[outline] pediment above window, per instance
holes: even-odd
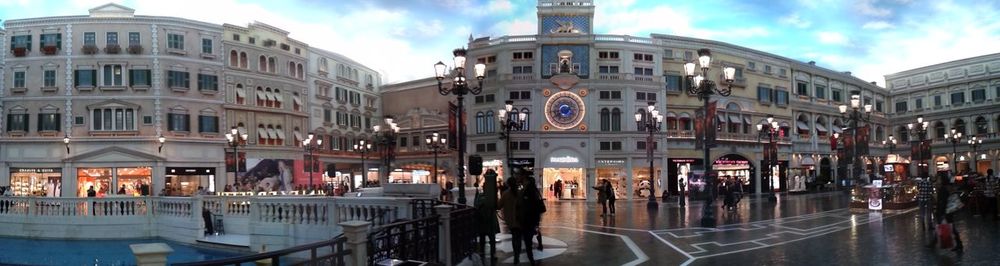
[[[86,106],[88,110],[100,108],[112,108],[119,107],[132,108],[137,110],[140,109],[140,105],[125,101],[116,99],[113,99],[101,102],[100,102]]]

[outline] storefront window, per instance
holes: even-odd
[[[722,157],[716,160],[713,165],[713,169],[717,171],[720,182],[730,180],[734,180],[741,185],[741,188],[744,193],[748,193],[752,191],[749,187],[753,171],[753,169],[748,160],[744,157],[730,154]]]
[[[596,168],[597,180],[599,183],[602,180],[608,180],[611,184],[615,193],[616,199],[624,199],[628,197],[628,191],[626,185],[627,174],[624,167],[618,166],[609,166],[607,167],[600,167]]]
[[[12,168],[10,175],[11,188],[14,196],[61,197],[61,168]]]
[[[201,186],[201,176],[190,176],[168,175],[166,177],[165,190],[162,196],[191,196],[196,194],[198,186]]]
[[[120,191],[123,186],[125,190],[124,195],[133,196],[141,196],[141,188],[143,184],[149,184],[152,182],[151,169],[150,167],[138,167],[136,168],[116,168],[117,176],[117,187],[115,190],[115,194],[121,194]]]
[[[585,199],[589,189],[586,185],[586,181],[583,168],[545,168],[543,171],[543,187],[547,188],[551,185],[556,183],[556,181],[561,180],[563,185],[563,192],[561,197],[565,199]]]
[[[190,196],[195,195],[199,186],[209,191],[215,191],[213,184],[215,176],[215,169],[203,167],[193,168],[167,167],[166,170],[164,196]],[[132,185],[137,185],[139,195],[149,195],[149,184],[139,180],[138,183],[126,184],[126,191]],[[120,173],[119,178],[119,190],[122,183],[122,176]]]
[[[79,168],[77,174],[78,182],[77,197],[88,197],[88,190],[92,188],[95,192],[95,196],[99,197],[103,197],[112,192],[111,190],[113,174],[112,173],[112,168]]]
[[[648,167],[638,167],[633,169],[633,189],[632,193],[634,197],[641,198],[648,198],[655,188],[659,186],[655,185],[657,179],[656,177],[660,176],[661,169],[659,166],[655,166],[653,175],[651,180],[649,169]]]

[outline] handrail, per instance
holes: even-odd
[[[342,233],[332,239],[283,249],[275,251],[261,253],[229,258],[197,262],[178,263],[170,264],[176,266],[198,266],[221,265],[239,265],[242,263],[248,263],[260,260],[267,259],[271,260],[272,265],[279,265],[279,257],[303,251],[311,250],[311,260],[324,259],[329,257],[344,256],[351,254],[352,250],[343,248],[343,244],[346,243],[346,238]],[[335,247],[339,245],[341,247],[339,251],[336,251],[331,254],[317,258],[315,249],[328,246]]]

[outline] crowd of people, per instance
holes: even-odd
[[[479,213],[480,236],[490,237],[491,243],[495,243],[495,234],[500,232],[498,216],[512,236],[512,240],[514,264],[519,264],[522,247],[531,265],[536,265],[532,249],[534,245],[532,239],[537,238],[539,252],[543,250],[541,233],[539,229],[542,214],[546,209],[541,193],[536,185],[534,177],[528,172],[515,172],[515,177],[507,179],[506,183],[498,178],[497,191],[500,195],[495,204],[488,199],[487,189],[484,182],[480,185],[474,203]],[[494,244],[491,254],[496,254]],[[491,169],[487,172],[496,175]],[[481,245],[480,250],[485,248]],[[495,255],[490,257],[496,259]]]

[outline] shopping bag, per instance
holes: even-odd
[[[950,214],[955,212],[961,209],[964,205],[961,200],[958,194],[953,194],[949,197],[946,209],[946,213]]]
[[[954,239],[952,233],[952,224],[947,223],[943,223],[938,225],[938,240],[939,248],[944,249],[951,249],[954,245]]]

